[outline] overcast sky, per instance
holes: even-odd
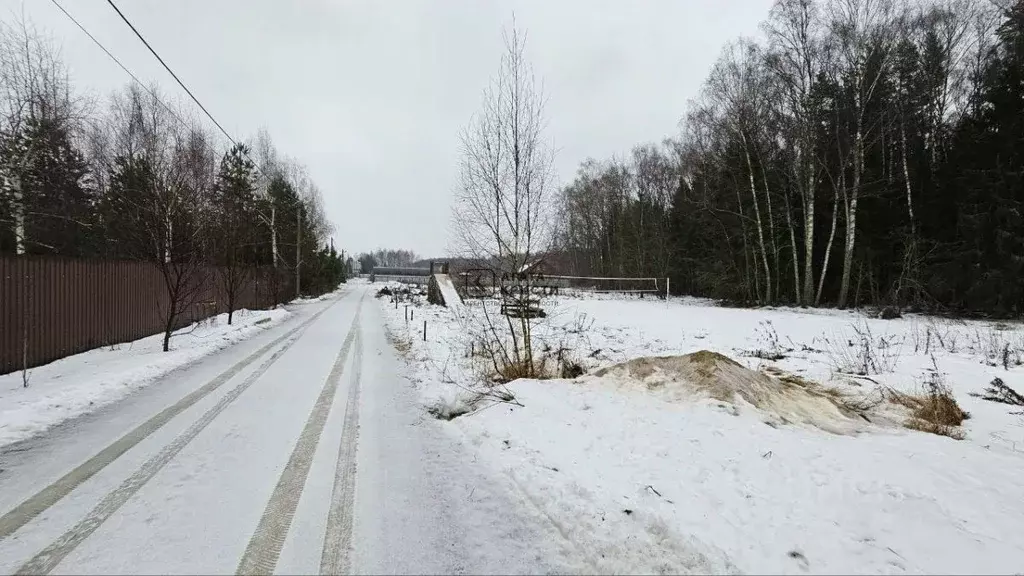
[[[678,123],[724,44],[738,37],[756,35],[758,25],[766,16],[772,0],[361,0],[119,0],[118,5],[206,107],[236,139],[247,139],[265,125],[280,150],[304,163],[323,192],[328,215],[336,226],[335,245],[355,253],[377,247],[409,248],[424,256],[442,255],[447,245],[452,193],[457,180],[458,134],[480,105],[481,93],[499,65],[502,47],[501,32],[513,16],[528,33],[527,53],[548,94],[548,137],[558,150],[555,165],[560,184],[570,180],[581,160],[627,153],[633,145],[676,134]],[[77,87],[104,96],[130,79],[48,0],[0,0],[1,18],[23,9],[30,19],[57,39]],[[173,97],[185,96],[104,0],[58,0],[142,81],[157,81]]]

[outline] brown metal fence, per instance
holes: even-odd
[[[84,260],[31,256],[0,256],[0,374],[36,366],[73,354],[94,348],[132,340],[163,332],[169,299],[159,267],[151,263],[124,261]],[[196,298],[192,298],[176,323],[179,328],[227,309],[217,268],[201,269],[197,274],[200,289]],[[272,269],[252,269],[244,288],[237,298],[236,308],[268,308],[274,304]]]

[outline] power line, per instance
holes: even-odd
[[[109,57],[138,84],[144,88],[152,97],[166,109],[186,128],[191,128],[178,114],[165,103],[147,86],[105,47],[76,19],[56,0],[50,1],[83,32]],[[108,2],[131,29],[183,89],[232,144],[237,148],[238,144],[192,93],[162,59],[112,1],[108,0]],[[248,152],[243,147],[243,152],[264,177],[271,178],[259,163],[254,160]],[[303,200],[296,195],[296,200],[292,205],[298,207],[297,217],[301,223]],[[297,253],[296,262],[296,290],[299,288],[299,267],[301,260]],[[297,234],[301,234],[301,224],[296,227]],[[297,237],[296,245],[297,251],[301,243]],[[267,220],[265,214],[260,213],[260,217],[265,221]]]
[[[140,86],[149,93],[152,97],[181,123],[187,127],[188,125],[180,116],[179,114],[162,101],[159,97],[150,87],[145,84],[133,73],[115,56],[101,43],[76,19],[56,0],[50,1],[66,16],[84,33],[109,57]]]
[[[172,108],[165,103],[150,87],[145,84],[97,39],[56,0],[50,1],[83,32],[110,58],[140,86],[144,89],[185,128],[193,127],[188,123]],[[237,145],[237,143],[223,128],[202,105],[188,89],[168,67],[132,25],[122,14],[121,16],[126,22],[177,81],[193,100],[228,139],[232,144]],[[269,180],[271,177],[259,162],[252,158],[248,151],[243,152],[263,176]],[[121,14],[117,7],[110,3]]]
[[[112,0],[107,0],[108,4],[114,9],[121,18],[130,28],[175,80],[197,105],[234,146],[238,144],[203,105],[165,62],[135,27],[126,17]]]
[[[115,10],[120,17],[130,28],[152,54],[203,112],[234,146],[239,145],[234,139],[213,116],[167,64],[132,23],[127,18],[112,0],[107,0],[108,4]],[[266,178],[270,179],[271,177],[264,169],[259,162],[252,158],[248,151],[243,150],[243,152],[249,159],[260,173]]]

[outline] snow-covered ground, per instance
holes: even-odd
[[[388,344],[382,315],[363,282],[351,282],[337,299],[291,308],[291,317],[260,334],[181,368],[121,401],[0,451],[0,573],[147,574],[319,573],[544,574],[587,570],[564,552],[557,530],[531,511],[509,479],[476,462],[475,449],[448,435],[444,425],[422,412],[417,393],[398,372],[405,367]]]
[[[536,325],[537,348],[577,360],[589,372],[637,357],[715,350],[753,369],[775,368],[864,399],[882,387],[918,393],[928,381],[945,383],[971,418],[963,423],[963,441],[876,423],[862,425],[857,434],[839,435],[806,425],[782,424],[752,405],[703,399],[669,401],[664,394],[590,375],[573,380],[520,380],[507,385],[517,402],[485,404],[445,425],[475,449],[479,458],[505,474],[595,572],[909,573],[1020,573],[1024,560],[1024,501],[1018,495],[1024,479],[1024,409],[975,398],[995,377],[1024,392],[1024,327],[1018,324],[958,321],[914,316],[882,321],[857,312],[784,309],[729,309],[696,299],[646,300],[585,296],[546,299],[543,305],[550,315]],[[425,409],[459,408],[481,379],[473,319],[479,316],[480,302],[468,302],[463,320],[417,296],[407,305],[381,300],[394,343],[409,361],[409,376],[421,394]]]
[[[274,310],[260,311],[240,310],[235,312],[231,326],[227,322],[227,314],[221,314],[177,331],[172,338],[169,352],[162,352],[162,333],[134,341],[96,349],[61,359],[29,370],[0,376],[0,447],[37,434],[56,424],[114,402],[155,381],[162,376],[260,332],[283,321],[290,313],[282,307]]]

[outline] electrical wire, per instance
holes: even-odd
[[[185,121],[180,115],[164,102],[160,98],[150,87],[146,85],[96,38],[56,0],[50,1],[84,33],[111,59],[139,85],[149,93],[153,98],[179,121],[185,128],[191,128],[190,124]],[[232,144],[237,146],[237,142],[231,136],[194,95],[180,79],[168,66],[112,1],[108,0],[108,2],[131,29],[183,89]],[[250,154],[246,149],[242,151],[253,164],[256,169],[266,178],[270,181],[271,177],[264,169]]]
[[[109,57],[140,86],[146,91],[183,125],[188,126],[179,114],[162,101],[159,97],[150,87],[145,84],[98,40],[56,0],[50,1],[84,33]]]
[[[160,63],[170,74],[179,85],[225,136],[234,146],[238,144],[195,96],[191,91],[180,79],[129,20],[126,17],[112,0],[107,0],[108,4],[114,9],[121,18],[131,29]]]

